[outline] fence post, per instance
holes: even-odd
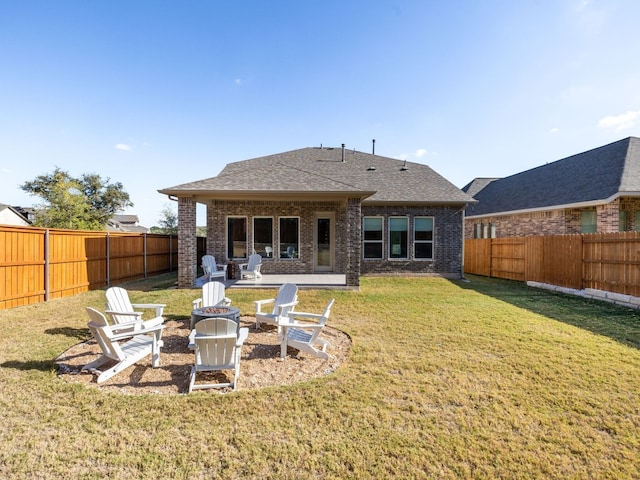
[[[106,239],[106,282],[108,288],[110,285],[110,236],[108,231],[107,231],[105,239]]]
[[[144,278],[146,279],[148,275],[147,274],[147,236],[146,232],[144,233],[143,234],[143,260]]]
[[[50,269],[50,252],[49,254],[50,246],[50,242],[49,229],[45,229],[44,248],[44,278],[45,298],[45,302],[50,300],[50,283],[49,279]]]

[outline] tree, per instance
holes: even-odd
[[[49,228],[57,228],[95,230],[104,230],[109,219],[126,207],[134,205],[120,182],[111,183],[109,178],[103,179],[97,174],[84,174],[79,178],[74,178],[57,166],[52,173],[38,176],[34,180],[23,183],[20,188],[31,195],[40,197],[44,202],[36,207],[36,211],[34,225]]]
[[[155,226],[150,229],[152,233],[156,233],[170,235],[178,235],[178,216],[175,210],[169,206],[165,206],[161,213],[162,217],[159,221],[159,227]]]

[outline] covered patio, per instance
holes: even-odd
[[[264,274],[261,278],[255,279],[244,279],[240,280],[236,279],[224,281],[226,288],[232,289],[235,288],[260,288],[269,289],[277,288],[286,283],[292,283],[296,285],[301,289],[351,289],[355,288],[346,285],[346,275],[342,274]]]

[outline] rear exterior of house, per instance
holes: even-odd
[[[198,261],[195,257],[195,211],[197,202],[205,204],[207,209],[207,253],[214,255],[219,263],[243,263],[254,250],[263,257],[262,274],[310,274],[337,273],[346,275],[346,287],[358,287],[361,274],[419,274],[458,277],[462,275],[463,223],[465,206],[473,200],[427,166],[341,148],[303,148],[302,149],[228,164],[218,176],[160,190],[178,200],[179,240],[179,286],[190,287],[195,279]]]
[[[501,179],[490,178],[476,179],[462,189],[479,202],[466,208],[465,238],[492,238],[589,233],[608,233],[621,231],[640,230],[640,138],[631,137]]]

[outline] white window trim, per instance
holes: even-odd
[[[239,257],[231,256],[231,259],[238,260],[246,260],[250,254],[249,251],[250,247],[249,242],[249,220],[247,216],[239,215],[228,215],[225,224],[225,229],[226,231],[225,236],[226,252],[229,257],[229,244],[228,246],[229,238],[229,219],[245,219],[245,228],[246,234],[245,238],[246,252],[246,257]]]
[[[289,216],[285,215],[278,217],[278,250],[277,254],[279,260],[288,261],[292,261],[299,260],[301,255],[300,248],[301,241],[300,238],[300,233],[301,225],[300,216]],[[281,242],[280,219],[297,219],[297,251],[295,252],[298,256],[291,258],[281,257],[280,246]],[[274,255],[276,254],[275,251],[277,249],[274,249]]]
[[[362,221],[362,259],[365,261],[375,261],[384,260],[385,256],[385,227],[384,216],[378,215],[371,215],[369,216],[363,216]],[[364,224],[366,218],[379,219],[381,220],[381,230],[382,238],[379,240],[364,240]],[[364,257],[364,247],[365,243],[372,243],[381,244],[381,256],[373,258],[374,257]]]
[[[276,247],[274,244],[274,236],[275,238],[274,231],[275,231],[274,218],[273,216],[252,216],[252,241],[251,246],[253,251],[255,251],[255,220],[258,219],[272,219],[271,234],[271,241],[272,245],[271,246],[273,250],[271,257],[263,257],[263,259],[271,259],[275,258],[276,252]],[[255,252],[258,253],[260,252]]]
[[[413,217],[413,256],[415,261],[425,261],[432,262],[435,258],[435,217],[426,215],[417,215]],[[428,241],[424,240],[415,240],[416,228],[416,219],[432,219],[432,240]],[[431,243],[431,252],[432,256],[429,258],[420,258],[416,257],[416,249],[415,247],[416,243],[424,244]]]
[[[387,226],[388,240],[387,260],[392,261],[405,261],[410,260],[410,251],[409,247],[410,237],[410,217],[401,215],[388,216]],[[406,250],[407,254],[406,257],[391,257],[391,250],[392,246],[391,241],[391,229],[390,224],[392,219],[406,219],[406,225],[407,229],[406,231],[407,235],[407,239]]]

